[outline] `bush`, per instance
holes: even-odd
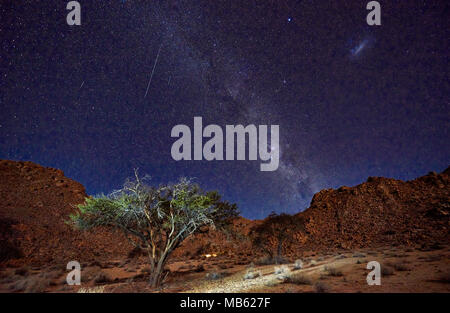
[[[274,272],[277,276],[277,279],[282,280],[286,280],[289,276],[290,269],[285,265],[277,267],[275,267]]]
[[[275,267],[274,269],[274,273],[276,274],[280,274],[287,273],[289,272],[289,268],[288,267],[284,265],[284,266]]]
[[[297,259],[294,264],[294,270],[302,269],[303,268],[303,264],[302,260],[298,259]]]
[[[208,280],[217,280],[221,279],[225,276],[224,273],[214,272],[210,272],[212,273],[207,273],[205,278]]]
[[[310,261],[310,266],[314,266],[317,265],[317,261],[313,260]]]
[[[308,277],[302,274],[298,274],[296,275],[292,275],[285,280],[286,283],[289,283],[299,285],[312,285],[312,280]]]
[[[256,271],[252,270],[248,269],[244,275],[243,279],[246,280],[250,279],[254,279],[263,275],[261,273],[260,271]]]

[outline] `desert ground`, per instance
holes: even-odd
[[[101,263],[95,262],[82,266],[82,282],[80,286],[69,286],[66,282],[67,269],[55,266],[41,268],[24,266],[17,268],[3,268],[0,273],[0,292],[52,292],[61,293],[92,292],[115,293],[119,292],[210,293],[301,293],[320,292],[347,293],[362,292],[366,293],[379,292],[434,292],[443,293],[450,292],[450,246],[435,245],[430,247],[405,248],[397,247],[384,247],[354,251],[339,251],[335,253],[324,253],[306,252],[297,259],[303,260],[301,268],[295,266],[294,260],[286,260],[286,264],[268,264],[268,258],[237,260],[232,260],[223,256],[201,256],[197,259],[188,260],[174,259],[168,266],[169,272],[162,286],[156,289],[150,288],[148,282],[148,268],[144,258],[117,260]],[[370,270],[366,269],[368,261],[378,261],[381,265],[381,286],[367,285],[366,277]]]
[[[358,186],[322,190],[315,195],[309,208],[276,224],[266,224],[274,219],[252,220],[241,217],[234,219],[229,232],[206,229],[189,237],[172,253],[166,266],[167,274],[159,288],[151,288],[149,283],[150,269],[147,256],[134,250],[121,233],[103,228],[88,232],[76,230],[67,223],[68,217],[88,196],[83,185],[66,177],[61,170],[43,167],[34,163],[0,160],[0,195],[4,201],[0,205],[0,292],[105,292],[109,293],[134,292],[194,293],[199,292],[269,292],[273,293],[300,292],[435,292],[450,293],[450,244],[449,239],[450,219],[450,168],[439,174],[434,172],[410,181],[404,181],[379,177],[370,177]],[[67,263],[76,259],[81,265],[81,285],[69,286],[66,281]],[[370,270],[365,267],[369,261],[377,261],[381,266],[381,285],[368,285],[366,278]],[[268,251],[276,251],[278,246],[281,253],[276,259],[267,257]],[[289,233],[280,244],[280,234]],[[297,230],[292,230],[297,225],[303,225]]]

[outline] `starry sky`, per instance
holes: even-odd
[[[430,171],[442,171],[450,164],[449,125],[449,11],[446,1],[380,1],[382,26],[367,26],[367,1],[354,0],[330,1],[241,1],[137,1],[129,0],[81,1],[81,26],[67,26],[67,1],[4,1],[0,3],[1,20],[0,103],[0,158],[30,161],[64,170],[65,175],[82,183],[90,194],[107,193],[119,187],[138,167],[141,174],[149,174],[155,184],[174,181],[183,176],[192,177],[205,189],[219,191],[225,199],[237,203],[242,215],[249,218],[263,218],[272,211],[295,213],[307,208],[314,193],[322,189],[357,185],[373,175],[411,180]],[[173,126],[183,123],[193,128],[193,116],[203,116],[203,124],[280,125],[280,164],[277,171],[260,172],[260,161],[173,161],[170,152],[174,139],[169,135]]]

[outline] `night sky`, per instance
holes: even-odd
[[[367,26],[367,1],[243,1],[139,1],[125,0],[103,1],[81,1],[81,26],[67,26],[67,1],[11,1],[1,0],[0,158],[30,161],[64,170],[65,175],[82,183],[90,194],[107,193],[119,187],[138,167],[141,174],[150,174],[155,184],[174,181],[183,176],[192,177],[205,189],[219,191],[225,199],[237,203],[243,217],[263,218],[272,211],[294,213],[307,208],[314,193],[322,189],[356,185],[373,176],[413,179],[430,171],[443,171],[450,163],[449,126],[449,13],[447,1],[380,1],[382,26]],[[193,116],[203,116],[203,124],[280,125],[280,164],[277,171],[260,172],[260,161],[174,161],[171,156],[171,129],[178,124],[186,124],[193,130]]]

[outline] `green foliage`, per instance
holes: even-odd
[[[115,191],[108,195],[86,198],[85,203],[79,205],[76,213],[70,216],[70,222],[76,228],[85,230],[100,226],[107,226],[121,229],[133,245],[148,252],[152,271],[157,276],[152,283],[156,286],[159,282],[160,275],[169,255],[184,239],[204,226],[216,227],[225,227],[234,218],[238,216],[237,205],[221,201],[220,196],[217,192],[203,192],[199,186],[184,178],[174,184],[161,185],[157,187],[150,186],[146,183],[147,177],[141,179],[135,170],[135,179],[126,181],[123,188]]]

